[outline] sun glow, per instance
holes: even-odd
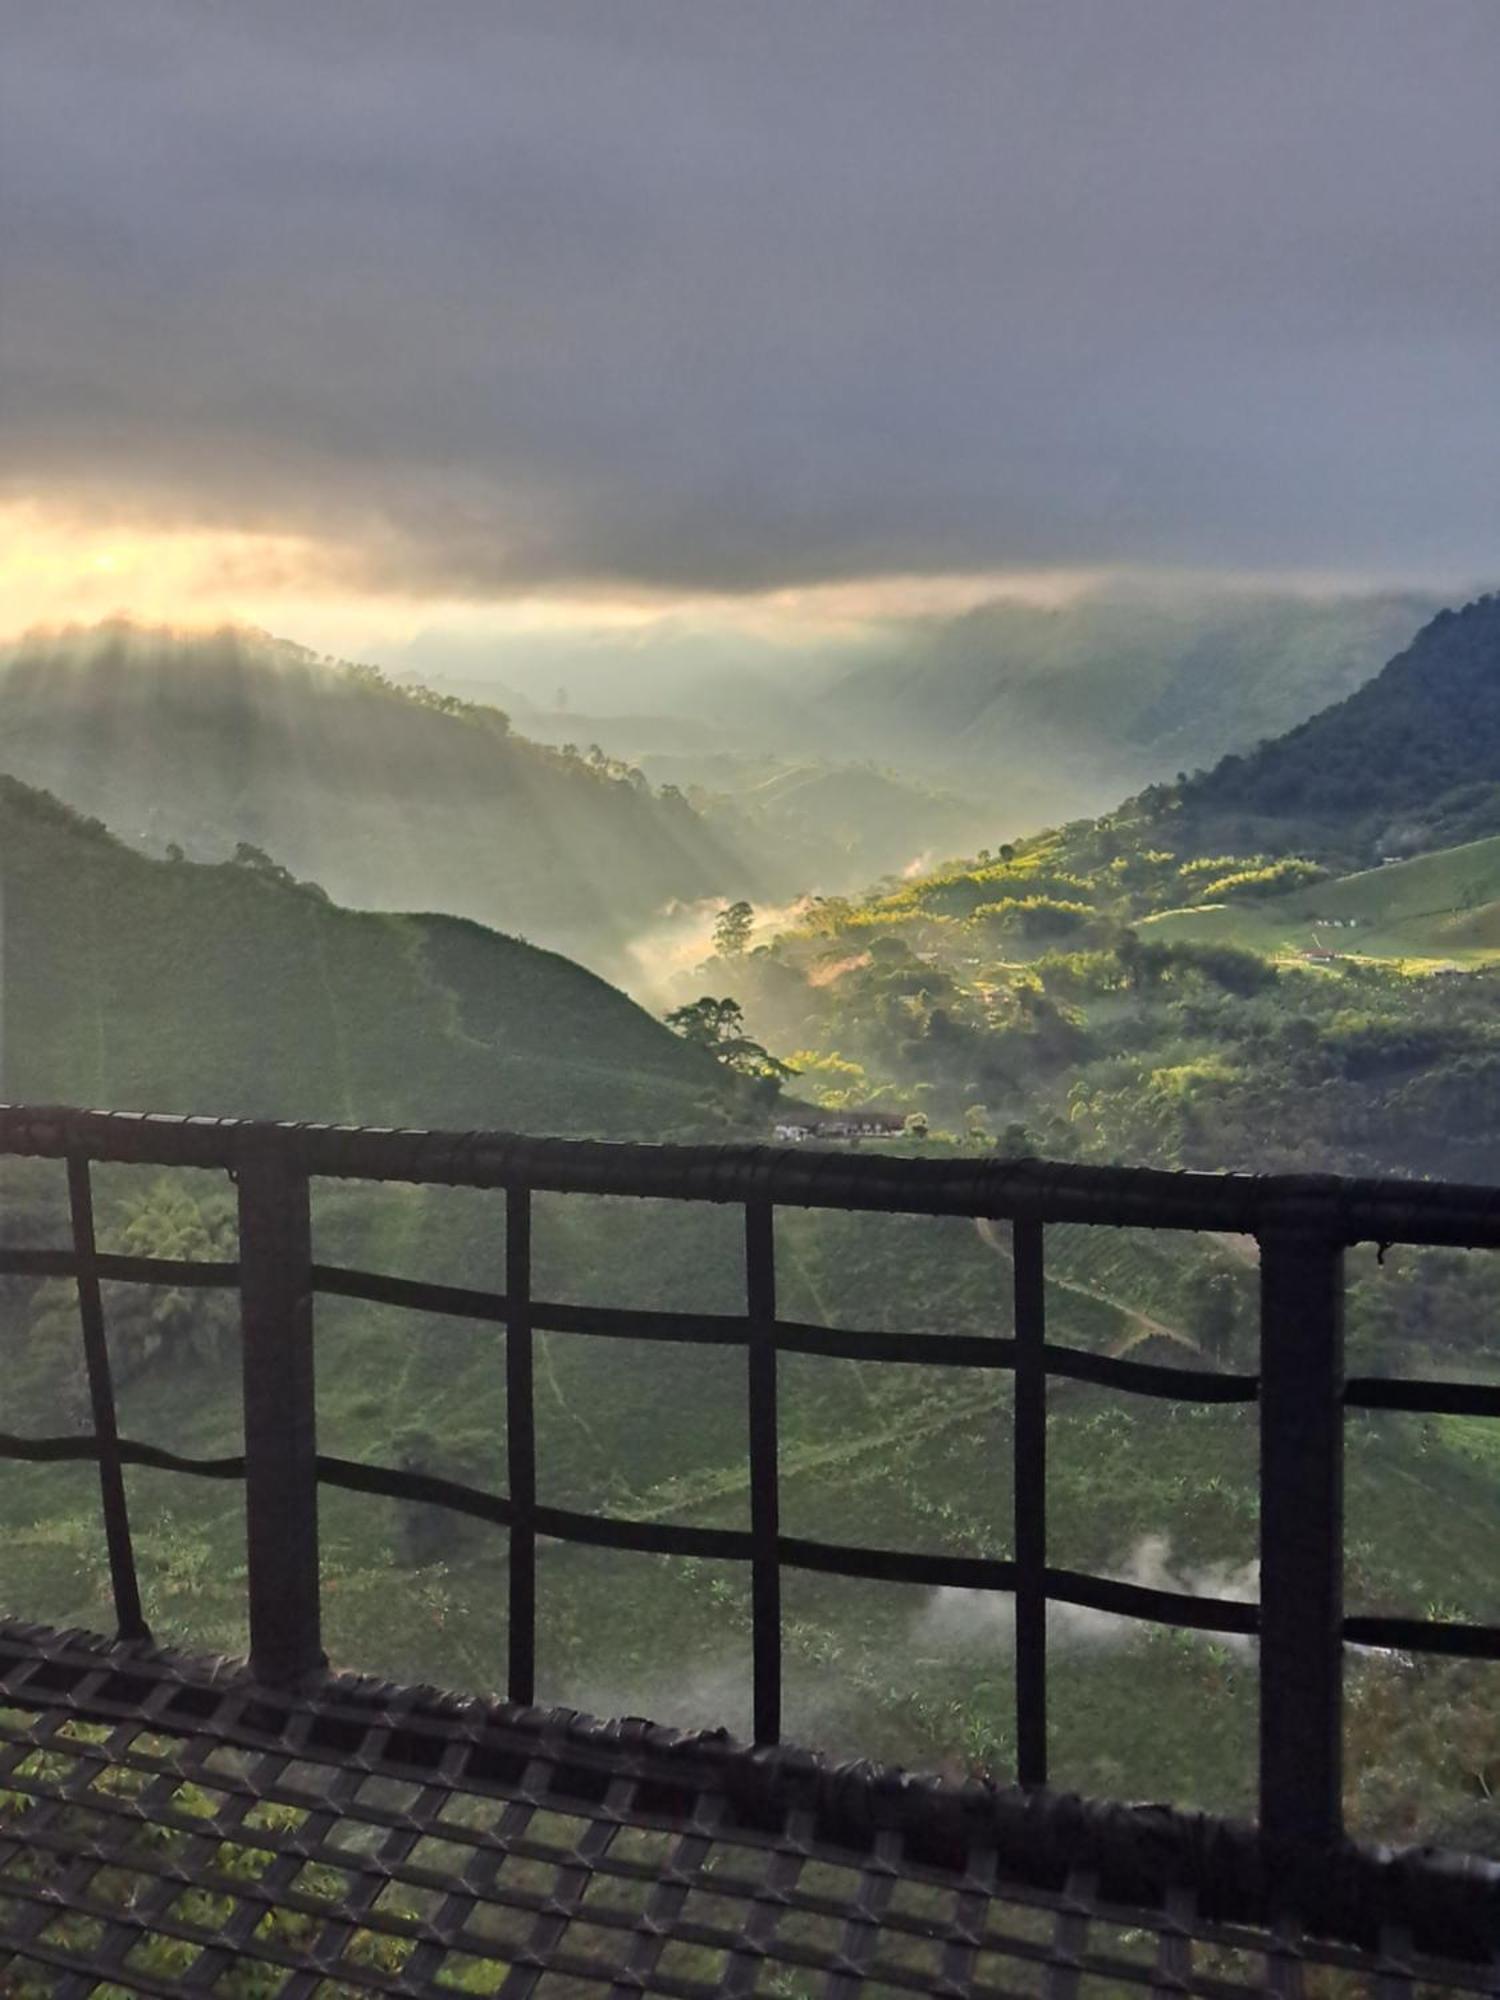
[[[1094,571],[996,572],[950,576],[895,575],[841,580],[741,595],[590,584],[586,579],[545,590],[516,589],[488,598],[460,598],[384,581],[368,550],[273,528],[201,526],[130,520],[27,501],[0,502],[0,638],[39,626],[92,622],[117,615],[192,628],[247,622],[347,655],[364,646],[396,645],[426,627],[475,636],[638,631],[644,645],[666,624],[737,632],[791,647],[846,638],[894,620],[950,616],[997,597],[1049,605],[1063,604],[1101,580]]]
[[[139,619],[186,625],[215,625],[234,618],[254,619],[260,610],[298,594],[316,595],[319,579],[327,589],[328,563],[314,545],[296,536],[237,530],[140,526],[89,522],[23,503],[0,507],[0,621],[10,634],[33,626],[90,621],[125,611]]]

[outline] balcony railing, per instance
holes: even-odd
[[[1340,1837],[1342,1660],[1345,1643],[1500,1659],[1496,1626],[1344,1613],[1342,1517],[1344,1411],[1350,1407],[1500,1417],[1500,1386],[1344,1376],[1342,1254],[1358,1241],[1500,1248],[1500,1189],[1310,1177],[1231,1177],[1012,1161],[527,1139],[494,1133],[442,1134],[43,1109],[0,1109],[0,1154],[65,1160],[73,1228],[70,1246],[4,1249],[0,1273],[74,1279],[92,1413],[91,1435],[0,1439],[0,1457],[31,1460],[96,1459],[119,1635],[145,1636],[122,1468],[135,1464],[246,1482],[250,1658],[262,1683],[292,1687],[321,1671],[318,1530],[319,1484],[447,1507],[508,1531],[509,1697],[534,1700],[538,1538],[747,1563],[751,1577],[754,1735],[764,1745],[781,1737],[782,1571],[1013,1593],[1019,1783],[1047,1784],[1047,1607],[1052,1601],[1260,1642],[1259,1823],[1272,1839],[1324,1846]],[[1009,1560],[845,1546],[783,1534],[779,1518],[777,1363],[783,1353],[1012,1372],[1014,1380],[1014,1550]],[[1174,1401],[1258,1403],[1260,1418],[1260,1599],[1257,1605],[1087,1575],[1047,1560],[1045,1397],[1052,1375]],[[750,1512],[747,1529],[633,1521],[542,1504],[537,1498],[533,1331],[737,1346],[745,1353]],[[313,1306],[322,1294],[503,1325],[509,1492],[320,1454],[314,1429]],[[1257,1375],[1174,1368],[1061,1346],[1047,1340],[1044,1299],[1046,1227],[1062,1224],[1250,1234],[1260,1244],[1260,1367]],[[781,1206],[1007,1219],[1013,1225],[1014,1337],[852,1331],[787,1321],[777,1314],[775,1219]],[[552,1303],[532,1295],[531,1198],[540,1191],[732,1204],[744,1212],[746,1295],[741,1314],[647,1312]],[[243,1337],[244,1454],[195,1460],[118,1435],[100,1282],[239,1288]],[[501,1189],[506,1220],[506,1291],[494,1294],[323,1265],[313,1261],[309,1186],[321,1178]],[[96,1248],[90,1171],[96,1161],[227,1170],[238,1186],[239,1260],[220,1264],[108,1255]]]

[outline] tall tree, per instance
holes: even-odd
[[[730,958],[743,955],[749,943],[754,923],[754,909],[748,901],[741,899],[730,904],[721,911],[714,925],[713,938],[715,949],[720,956]]]
[[[731,997],[716,998],[706,995],[667,1014],[666,1024],[688,1041],[707,1050],[719,1061],[749,1077],[778,1080],[797,1073],[788,1065],[769,1054],[763,1045],[745,1035],[743,1008]]]

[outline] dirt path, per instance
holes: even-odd
[[[1094,1287],[1050,1271],[1046,1274],[1048,1284],[1106,1306],[1131,1322],[1135,1330],[1107,1350],[1113,1356],[1123,1355],[1146,1338],[1160,1337],[1195,1352],[1199,1351],[1198,1343],[1185,1333]],[[981,1241],[997,1256],[1008,1264],[1012,1262],[1011,1253],[994,1221],[989,1218],[975,1217],[975,1227]]]

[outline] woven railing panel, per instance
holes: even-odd
[[[1149,1992],[1403,1995],[1424,1990],[1500,1991],[1495,1966],[1424,1957],[1392,1926],[1367,1949],[1317,1940],[1290,1916],[1267,1924],[1231,1923],[1215,1912],[1214,1823],[1113,1809],[1097,1829],[1076,1801],[1027,1801],[1030,1823],[1051,1833],[1015,1852],[1016,1820],[975,1810],[976,1792],[859,1768],[838,1771],[795,1753],[745,1753],[725,1740],[450,1698],[335,1675],[298,1699],[257,1688],[241,1669],[28,1628],[0,1628],[0,1954],[0,1990],[10,1994],[308,1995],[495,1992],[508,2000],[652,1994],[695,2000],[721,1995],[1042,1995],[1081,2000]],[[1110,1840],[1120,1834],[1145,1872],[1166,1858],[1161,1893],[1136,1904],[1111,1895]],[[1482,1902],[1494,1917],[1496,1882],[1482,1866],[1461,1885],[1471,1945]]]

